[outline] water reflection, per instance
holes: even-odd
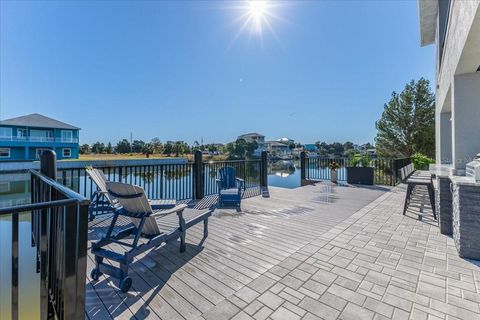
[[[40,289],[39,284],[40,278],[36,271],[36,248],[31,246],[31,217],[30,213],[19,214],[19,289],[18,293],[19,297],[19,319],[35,319],[39,318],[39,307],[40,303],[39,299]],[[11,265],[12,229],[11,216],[0,218],[0,240],[1,244],[0,249],[0,319],[11,319],[11,281],[12,271]]]
[[[300,175],[300,162],[297,160],[280,160],[278,161],[269,161],[268,166],[268,185],[271,186],[287,188],[296,188],[301,186]]]
[[[29,175],[25,173],[11,173],[7,174],[0,174],[0,208],[26,204],[30,203],[30,184]]]

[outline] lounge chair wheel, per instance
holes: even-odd
[[[129,277],[127,276],[121,280],[120,283],[120,290],[124,293],[126,293],[130,288],[132,284],[132,279]]]
[[[90,276],[93,280],[97,281],[101,275],[101,272],[97,269],[99,268],[95,268],[91,270]]]

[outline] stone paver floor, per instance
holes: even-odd
[[[371,197],[363,204],[342,203],[340,199],[320,204],[308,197],[307,192],[318,192],[318,187],[307,187],[302,193],[310,202],[301,201],[298,191],[282,191],[282,199],[274,202],[257,197],[250,209],[261,211],[266,202],[280,216],[270,220],[254,213],[242,215],[237,219],[247,219],[246,226],[256,222],[260,225],[271,225],[272,234],[266,229],[248,235],[238,227],[244,238],[233,239],[242,243],[237,247],[221,248],[229,253],[219,258],[221,235],[214,232],[215,222],[211,224],[213,236],[204,243],[205,251],[177,265],[167,272],[154,264],[155,260],[161,263],[171,259],[168,254],[160,253],[164,261],[146,256],[141,265],[133,266],[140,277],[134,280],[139,292],[125,296],[113,290],[111,283],[89,284],[99,297],[90,295],[91,307],[102,300],[103,304],[97,311],[87,313],[91,319],[103,314],[101,308],[107,309],[111,316],[123,318],[178,318],[215,320],[228,319],[405,319],[480,319],[480,263],[459,258],[451,237],[441,235],[428,207],[411,207],[406,216],[401,215],[405,191],[404,185],[375,195],[358,190],[360,197]],[[182,304],[175,292],[194,305],[189,314],[181,311]],[[162,282],[161,289],[156,289],[155,285],[140,284],[142,278]],[[204,292],[205,307],[190,292]],[[418,209],[424,212],[424,221],[417,220]],[[211,292],[198,287],[205,284],[215,289]],[[288,215],[296,210],[306,212],[297,216]],[[152,311],[139,312],[147,303]],[[281,208],[287,203],[296,204],[287,210]],[[171,311],[160,311],[166,305],[173,306]],[[262,243],[255,248],[255,238]],[[212,247],[219,246],[213,255]],[[135,295],[145,295],[136,300]],[[228,226],[219,224],[218,229]],[[147,277],[143,272],[152,272]],[[335,201],[341,203],[335,208]],[[329,214],[330,207],[335,214]],[[107,296],[112,302],[105,302]],[[306,231],[302,238],[302,228]],[[289,239],[289,231],[294,232]],[[235,224],[228,227],[235,229]]]

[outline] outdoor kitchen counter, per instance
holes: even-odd
[[[435,207],[437,213],[440,232],[445,235],[452,235],[453,231],[452,218],[453,213],[451,185],[451,179],[454,171],[452,165],[430,165],[429,170],[434,178],[433,183],[435,191]]]
[[[465,171],[456,170],[450,165],[434,165],[430,167],[430,172],[436,176],[436,203],[439,220],[439,226],[442,234],[452,234],[458,252],[460,257],[479,260],[480,258],[480,225],[480,182],[476,181],[474,176],[465,176]]]

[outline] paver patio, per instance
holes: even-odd
[[[480,262],[459,259],[452,238],[440,234],[427,207],[411,207],[405,217],[402,213],[405,188],[401,186],[392,189],[331,186],[328,182],[291,190],[278,188],[269,188],[270,197],[256,196],[243,201],[241,214],[229,209],[216,210],[210,222],[210,234],[202,246],[196,245],[201,241],[202,231],[200,226],[193,228],[187,238],[187,252],[180,255],[177,244],[170,244],[152,251],[136,260],[131,267],[132,289],[126,294],[121,294],[107,276],[96,282],[87,281],[87,316],[91,318],[216,319],[456,319],[480,319]],[[97,222],[92,228],[91,239],[96,239],[103,229]],[[424,221],[417,221],[417,210],[424,210]],[[92,268],[94,260],[90,257],[88,269]]]

